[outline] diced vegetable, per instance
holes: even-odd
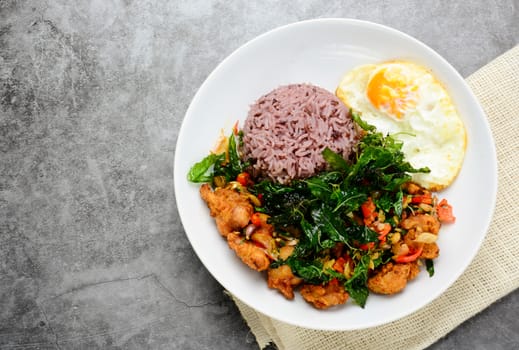
[[[364,203],[362,204],[361,208],[364,218],[364,222],[367,226],[371,224],[375,219],[377,215],[376,211],[376,207],[371,197],[368,197],[368,200]]]
[[[250,220],[252,224],[256,226],[260,226],[262,225],[261,214],[258,212],[257,212],[252,215]]]
[[[451,223],[455,222],[456,219],[453,214],[452,207],[447,201],[446,199],[442,199],[438,204],[436,208],[437,213],[438,217],[439,220],[444,223]]]
[[[436,242],[438,237],[438,236],[429,232],[421,232],[414,240],[415,242],[422,243],[430,244]]]
[[[423,195],[417,195],[412,197],[411,203],[417,204],[421,203],[428,204],[432,204],[433,202],[432,198],[430,194],[425,194]]]
[[[407,255],[399,256],[395,257],[394,260],[398,263],[407,263],[412,262],[418,259],[421,254],[423,250],[423,247],[421,246],[413,252]]]
[[[238,182],[243,186],[247,186],[251,180],[250,175],[246,172],[242,172],[237,175],[236,180]]]
[[[391,230],[391,225],[388,223],[381,223],[377,225],[377,231],[379,235],[378,236],[379,241],[384,242],[386,241],[386,237],[389,233]]]
[[[358,247],[362,250],[366,251],[374,248],[375,247],[375,243],[373,242],[369,242],[367,243],[362,244]]]
[[[333,269],[338,272],[343,273],[344,271],[344,267],[346,263],[346,261],[343,257],[339,257],[335,262],[333,266]]]

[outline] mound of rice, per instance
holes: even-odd
[[[327,147],[347,158],[358,140],[358,136],[348,108],[332,93],[322,88],[308,84],[293,84],[280,87],[261,97],[251,106],[243,128],[243,158],[251,161],[254,175],[270,179],[287,185],[291,180],[309,177],[325,169],[327,165],[320,153]]]

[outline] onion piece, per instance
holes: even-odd
[[[414,241],[416,242],[429,244],[432,243],[436,242],[438,238],[438,236],[429,232],[422,232],[416,237]]]
[[[256,226],[253,224],[249,224],[245,229],[244,231],[246,239],[250,239],[251,234],[256,230]]]
[[[261,206],[261,201],[254,195],[250,193],[247,193],[247,196],[252,203],[253,205],[258,207]]]
[[[394,255],[399,256],[403,256],[409,254],[410,250],[407,244],[403,243],[405,244],[401,244],[396,254]]]

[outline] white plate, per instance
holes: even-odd
[[[462,78],[451,65],[426,45],[407,35],[387,27],[363,21],[344,19],[318,19],[291,24],[268,32],[247,43],[226,58],[208,77],[194,97],[187,111],[177,141],[174,169],[176,198],[181,219],[190,242],[204,265],[222,286],[251,307],[270,317],[295,325],[313,329],[332,330],[353,330],[384,324],[415,312],[439,296],[458,278],[471,262],[484,238],[492,216],[497,188],[497,171],[495,150],[487,120],[479,104]],[[197,185],[188,183],[185,176],[191,166],[209,153],[222,129],[228,134],[237,119],[242,126],[249,107],[257,98],[282,84],[307,82],[323,87],[333,92],[345,72],[357,65],[392,59],[410,60],[429,67],[450,92],[465,123],[468,134],[468,145],[463,167],[455,183],[439,195],[447,198],[454,207],[457,223],[442,227],[439,242],[441,253],[435,264],[435,275],[431,279],[424,271],[399,294],[392,296],[378,296],[371,293],[364,310],[350,301],[345,305],[322,311],[316,310],[296,293],[296,300],[288,301],[278,292],[267,287],[265,276],[246,267],[228,247],[224,239],[219,234],[205,204],[200,198]]]

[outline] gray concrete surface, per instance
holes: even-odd
[[[49,1],[0,0],[0,349],[257,349],[256,341],[234,306],[196,257],[187,240],[178,216],[173,185],[173,160],[177,134],[189,102],[209,72],[233,50],[259,34],[285,23],[319,17],[347,17],[369,20],[392,26],[420,39],[440,53],[465,77],[519,42],[518,0],[490,1],[240,1],[95,0],[91,1]],[[519,349],[519,290],[465,323],[429,349]]]

